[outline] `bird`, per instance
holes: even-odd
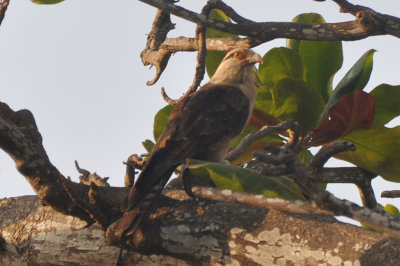
[[[130,236],[135,232],[150,206],[161,193],[168,180],[178,166],[184,164],[187,158],[216,162],[224,162],[227,153],[233,141],[240,135],[250,118],[257,95],[257,87],[254,80],[253,66],[257,63],[263,62],[261,56],[250,49],[238,48],[227,53],[214,74],[208,82],[194,93],[190,94],[177,103],[171,113],[166,127],[153,148],[150,156],[143,168],[136,182],[130,191],[122,218],[109,227],[110,232],[119,239],[123,236]]]

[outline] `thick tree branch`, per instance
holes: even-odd
[[[368,9],[368,14],[364,9],[357,13],[356,21],[338,23],[312,24],[285,22],[252,22],[249,20],[243,20],[247,23],[240,23],[236,24],[219,21],[194,12],[163,0],[138,0],[140,1],[197,24],[200,24],[218,30],[231,33],[255,38],[266,42],[278,38],[283,38],[309,40],[322,40],[326,41],[343,40],[347,41],[364,39],[370,36],[389,34],[400,38],[400,19],[373,11],[372,9]],[[222,10],[232,14],[232,9],[228,10],[224,10],[223,2],[218,8]],[[338,2],[346,2],[344,1],[335,1]]]
[[[400,241],[356,226],[340,223],[330,216],[297,214],[263,209],[230,202],[200,201],[189,200],[183,191],[170,192],[170,196],[186,198],[178,201],[172,201],[153,211],[150,219],[146,220],[147,231],[143,230],[143,252],[150,255],[143,255],[127,249],[122,252],[118,265],[218,265],[222,264],[253,265],[274,265],[278,262],[282,265],[312,265],[316,264],[341,265],[399,265]],[[119,252],[118,248],[107,245],[103,232],[96,224],[87,227],[85,223],[76,218],[58,213],[48,207],[41,206],[36,196],[26,196],[0,200],[0,265],[7,265],[47,265],[114,265]]]
[[[379,13],[370,8],[364,6],[358,5],[354,5],[345,0],[332,0],[335,2],[341,7],[341,12],[349,13],[353,15],[362,23],[368,28],[374,29],[375,31],[385,33],[396,37],[400,37],[400,19],[396,17],[384,14]]]
[[[84,202],[88,204],[95,199],[102,203],[102,210],[111,222],[121,216],[120,205],[123,197],[129,192],[129,188],[122,188],[100,187],[95,188],[97,192],[93,191],[90,186],[63,180],[62,175],[50,161],[42,144],[42,138],[39,132],[32,114],[27,110],[22,110],[15,112],[9,108],[6,104],[0,102],[0,148],[10,155],[15,162],[17,170],[22,174],[31,185],[39,197],[43,204],[48,205],[60,212],[78,217],[90,223],[94,221],[90,216],[94,214],[86,211],[93,208],[83,209],[73,199],[79,198],[80,203]],[[67,190],[65,186],[66,182],[68,185]]]

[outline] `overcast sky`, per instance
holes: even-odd
[[[29,109],[34,115],[51,162],[66,176],[78,181],[78,174],[74,167],[74,160],[78,160],[80,166],[103,176],[109,176],[111,185],[122,186],[125,169],[122,163],[130,154],[144,152],[141,141],[152,138],[153,116],[165,103],[160,95],[160,89],[163,85],[170,97],[178,98],[192,83],[195,65],[195,53],[179,53],[174,55],[158,83],[151,87],[146,86],[146,81],[153,79],[154,70],[143,66],[139,56],[146,43],[146,35],[150,30],[156,9],[138,1],[132,0],[107,1],[103,0],[67,0],[60,4],[50,6],[36,5],[27,0],[12,0],[0,29],[0,101],[5,102],[14,110]],[[378,50],[374,57],[374,67],[368,87],[368,91],[382,83],[400,85],[400,40],[389,36],[379,36],[360,41],[344,43],[344,65],[336,77],[335,84],[365,51],[372,48]],[[298,14],[306,12],[316,12],[321,14],[327,22],[339,22],[355,19],[347,14],[341,14],[333,1],[317,2],[310,0],[272,0],[244,1],[225,1],[232,5],[237,12],[255,21],[289,21]],[[14,164],[7,154],[0,150],[0,198],[34,193],[29,184],[15,169]],[[380,12],[400,17],[400,3],[396,0],[366,1],[354,1],[350,2],[366,5]],[[353,185],[336,185],[329,188],[334,194],[360,203],[358,193]],[[169,37],[194,36],[195,25],[173,17],[176,28]],[[380,190],[400,189],[400,185],[376,179],[373,183],[379,203],[390,203],[400,206],[400,200],[380,200]],[[262,55],[271,48],[286,45],[283,39],[270,42],[254,49]],[[199,12],[206,1],[181,0],[180,5]],[[341,162],[330,162],[335,165],[345,165]]]

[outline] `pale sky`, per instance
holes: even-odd
[[[152,138],[153,116],[165,103],[160,94],[160,89],[163,85],[170,97],[178,98],[192,83],[195,65],[195,53],[178,53],[171,57],[170,63],[158,82],[152,87],[146,86],[146,81],[153,79],[154,70],[143,66],[140,59],[140,53],[145,47],[146,35],[150,30],[156,9],[138,1],[130,0],[109,1],[99,0],[88,0],[84,1],[70,0],[51,6],[36,5],[27,0],[12,0],[0,29],[0,101],[5,102],[14,110],[29,109],[33,114],[43,138],[44,146],[52,163],[65,175],[77,181],[79,176],[74,166],[74,160],[78,160],[80,166],[103,176],[109,176],[111,185],[122,186],[125,169],[123,163],[131,153],[144,153],[141,141]],[[335,84],[366,50],[374,48],[378,51],[374,56],[374,69],[367,87],[369,91],[381,83],[400,85],[400,39],[388,36],[378,36],[355,42],[344,42],[344,65],[335,78]],[[340,22],[354,19],[351,15],[338,13],[338,6],[331,1],[319,2],[308,0],[270,0],[246,1],[234,0],[225,2],[231,4],[238,13],[256,21],[289,21],[298,14],[308,12],[319,12],[327,22]],[[6,153],[0,150],[0,198],[5,197],[34,194],[29,184],[16,170],[13,162]],[[366,1],[354,0],[350,2],[366,5],[380,12],[400,17],[400,3],[396,0]],[[338,197],[347,198],[360,204],[358,193],[354,185],[335,185],[328,188]],[[400,208],[400,200],[384,200],[379,197],[382,190],[400,189],[400,184],[387,182],[379,178],[373,182],[378,202],[395,204]],[[193,36],[195,25],[172,16],[176,28],[168,37]],[[279,39],[255,48],[262,55],[272,48],[285,45],[285,40]],[[182,0],[179,4],[198,12],[207,1],[196,1]],[[337,166],[345,163],[337,161],[329,164]]]

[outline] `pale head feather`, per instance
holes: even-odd
[[[262,60],[260,56],[251,50],[247,49],[238,48],[231,51],[225,56],[212,78],[210,79],[209,83],[216,84],[223,84],[238,86],[249,99],[252,106],[256,98],[257,90],[254,80],[253,65],[258,62]]]

